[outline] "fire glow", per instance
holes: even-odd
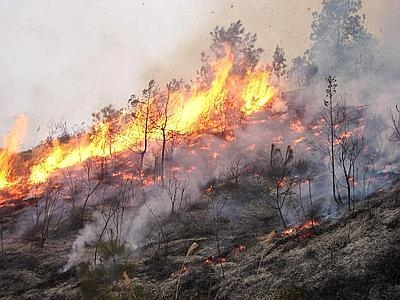
[[[312,219],[310,219],[306,221],[297,226],[287,228],[283,230],[282,235],[287,237],[296,235],[296,234],[300,233],[300,240],[310,236],[311,236],[309,230],[311,230],[316,227],[320,225],[319,221]],[[305,234],[301,234],[301,233],[303,233]]]
[[[17,120],[14,127],[4,140],[4,147],[0,152],[0,192],[8,197],[0,196],[0,203],[19,195],[22,191],[46,182],[57,170],[74,166],[91,158],[103,158],[132,149],[140,148],[140,144],[144,137],[144,117],[143,110],[139,107],[135,116],[127,121],[116,120],[118,131],[114,132],[114,122],[100,122],[94,125],[94,129],[71,138],[66,142],[62,142],[57,139],[51,141],[38,151],[28,160],[24,161],[18,150],[24,127],[26,127],[26,119],[22,117]],[[233,54],[227,48],[226,56],[213,63],[214,79],[206,90],[194,85],[188,89],[184,88],[168,93],[170,110],[170,116],[168,122],[163,128],[164,132],[188,136],[196,134],[221,132],[221,122],[230,123],[226,111],[232,111],[244,117],[251,115],[261,110],[278,95],[278,91],[269,82],[270,75],[268,71],[259,70],[249,71],[243,77],[231,73],[234,62]],[[154,130],[148,131],[148,139],[150,143],[160,141],[163,133],[160,129],[164,120],[161,116],[154,121]],[[157,99],[149,99],[150,109],[156,109]],[[227,141],[234,140],[234,137],[228,137]],[[214,160],[219,155],[215,153]],[[167,90],[161,92],[167,94]]]

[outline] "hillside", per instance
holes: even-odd
[[[280,224],[274,213],[264,208],[257,198],[243,198],[250,195],[248,191],[220,186],[215,187],[217,197],[228,197],[233,208],[230,217],[220,216],[220,256],[217,249],[215,235],[210,232],[211,221],[206,221],[201,231],[196,224],[196,217],[188,224],[178,217],[162,225],[171,233],[166,253],[164,244],[151,243],[133,252],[122,254],[115,263],[109,262],[90,269],[83,264],[73,267],[67,271],[62,271],[77,231],[66,222],[61,230],[53,233],[45,247],[41,249],[31,248],[30,244],[21,240],[5,243],[4,252],[0,256],[0,299],[73,299],[88,298],[109,299],[115,297],[145,299],[169,299],[174,298],[179,280],[179,299],[322,299],[395,299],[400,297],[400,214],[399,181],[388,190],[376,193],[358,203],[355,214],[348,214],[344,209],[341,219],[321,219],[319,225],[290,235],[270,232]],[[181,267],[187,250],[194,241],[199,245]],[[207,206],[192,205],[192,216],[199,215]],[[134,287],[131,291],[123,280],[122,275],[125,270]]]

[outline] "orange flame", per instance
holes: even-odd
[[[226,56],[216,61],[213,65],[214,80],[206,90],[193,85],[190,89],[182,89],[169,93],[169,118],[163,130],[168,133],[177,133],[183,135],[189,135],[202,132],[217,133],[221,131],[221,121],[228,107],[245,116],[250,115],[262,109],[276,96],[277,92],[269,83],[269,73],[265,71],[253,71],[242,77],[231,74],[234,58],[232,52],[227,49]],[[35,161],[30,163],[31,167],[30,172],[24,180],[27,184],[35,185],[45,182],[56,170],[74,166],[92,157],[105,157],[131,149],[140,149],[145,133],[144,121],[145,115],[144,105],[148,105],[153,113],[157,108],[157,99],[150,98],[148,102],[139,104],[135,116],[126,121],[101,122],[95,126],[91,133],[86,133],[63,142],[56,140],[52,141],[47,150],[43,151]],[[12,162],[10,158],[10,153],[16,150],[16,142],[7,142],[5,148],[0,154],[0,189],[7,189],[9,185],[9,176],[12,169]],[[152,121],[153,127],[146,133],[149,143],[163,139],[161,129],[164,120],[163,116],[158,116]],[[10,136],[19,136],[13,131]],[[118,122],[116,131],[114,125]],[[16,130],[20,131],[20,124]]]
[[[17,183],[11,176],[13,171],[13,164],[15,160],[15,155],[19,150],[20,144],[26,128],[27,123],[27,119],[22,115],[18,117],[9,133],[4,137],[3,142],[4,148],[0,150],[0,190],[5,188],[9,188],[13,186]]]

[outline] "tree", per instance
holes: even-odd
[[[263,51],[261,48],[256,48],[255,44],[257,40],[257,35],[249,32],[245,32],[245,28],[240,20],[232,23],[228,28],[216,26],[212,32],[210,33],[212,37],[212,43],[210,47],[216,58],[223,58],[226,54],[226,46],[230,49],[234,55],[234,63],[232,71],[233,73],[241,76],[246,75],[248,70],[253,71],[259,60],[260,56]]]
[[[166,155],[167,147],[167,143],[169,140],[174,138],[175,134],[174,130],[171,127],[170,120],[173,115],[171,99],[172,94],[178,91],[184,87],[184,83],[182,79],[180,80],[172,79],[166,86],[166,90],[165,94],[161,95],[156,103],[157,107],[157,111],[158,117],[156,118],[160,120],[157,125],[159,130],[161,131],[162,136],[161,159],[161,178],[164,183],[165,169]]]
[[[389,126],[392,131],[389,137],[390,139],[391,140],[395,142],[400,142],[400,109],[398,105],[396,105],[395,108],[395,110],[389,110],[390,125]]]
[[[233,184],[234,186],[238,186],[239,184],[239,180],[245,173],[247,169],[247,167],[243,160],[244,159],[240,156],[236,156],[232,161],[230,165],[226,171],[225,177],[227,182]]]
[[[104,257],[111,257],[113,262],[114,270],[116,265],[116,256],[122,253],[125,248],[125,242],[122,238],[124,219],[126,211],[131,203],[135,200],[136,191],[138,185],[136,181],[132,180],[127,180],[122,183],[122,187],[118,189],[117,193],[108,199],[104,199],[102,204],[98,208],[101,218],[101,229],[97,237],[93,261],[96,265],[99,251]]]
[[[221,239],[221,228],[223,217],[223,210],[226,204],[228,199],[227,195],[222,196],[218,196],[215,190],[212,189],[207,192],[207,196],[210,202],[211,206],[211,215],[213,223],[214,231],[214,239],[215,239],[218,256],[218,261],[220,265],[222,273],[223,278],[225,279],[225,272],[222,263]]]
[[[133,137],[135,144],[137,138],[141,139],[141,140],[138,152],[140,154],[140,158],[139,167],[142,172],[143,168],[144,158],[147,152],[149,144],[149,137],[154,129],[155,125],[155,120],[154,118],[156,114],[154,100],[158,94],[159,90],[154,80],[150,80],[147,88],[142,91],[142,98],[135,95],[132,95],[128,102],[131,106],[132,110],[132,114],[133,120],[131,121],[135,123],[141,131],[137,136]]]
[[[187,191],[188,187],[188,182],[184,179],[179,179],[177,174],[171,172],[165,179],[164,183],[163,188],[170,202],[171,206],[170,213],[172,217],[176,212],[179,212],[183,204],[189,199],[189,195]]]
[[[310,38],[313,43],[312,47],[307,51],[310,57],[312,62],[318,65],[318,61],[322,60],[327,67],[326,72],[334,72],[337,67],[345,67],[349,64],[353,64],[352,51],[357,48],[363,49],[362,55],[370,56],[366,45],[373,40],[372,36],[366,29],[364,25],[365,19],[365,15],[361,15],[360,11],[362,7],[362,0],[323,0],[322,4],[323,6],[320,13],[314,12]]]
[[[343,205],[340,196],[337,190],[337,185],[336,164],[335,160],[336,154],[336,150],[335,137],[338,136],[337,132],[337,127],[342,121],[339,111],[337,100],[333,97],[336,93],[337,84],[335,76],[329,76],[326,78],[328,85],[325,91],[326,93],[323,110],[322,117],[326,131],[325,138],[327,138],[326,143],[327,148],[330,161],[330,170],[332,177],[332,190],[334,201],[339,205]]]
[[[312,183],[318,175],[319,171],[319,165],[310,159],[299,158],[301,159],[296,160],[294,164],[295,174],[296,178],[296,182],[299,190],[298,193],[299,202],[303,212],[303,213],[306,218],[306,215],[303,203],[303,195],[302,188],[303,184],[307,184],[308,188],[308,196],[310,213],[308,217],[313,220],[314,216],[314,211],[312,195]]]
[[[339,105],[339,113],[343,116],[339,119],[343,120],[340,124],[339,136],[335,137],[337,143],[339,147],[337,155],[344,176],[347,193],[348,207],[349,211],[355,211],[355,187],[357,166],[356,164],[360,155],[364,148],[364,137],[361,128],[360,120],[362,116],[360,110],[355,109],[351,109],[344,104]]]
[[[272,68],[277,78],[279,79],[283,76],[286,75],[286,67],[287,67],[284,49],[278,46],[280,45],[277,45],[274,52],[273,57]]]
[[[58,227],[63,216],[62,206],[61,199],[61,186],[50,183],[46,187],[44,194],[39,201],[35,207],[34,212],[32,216],[33,220],[33,226],[30,231],[26,234],[28,238],[32,243],[37,241],[39,247],[43,248],[50,234]]]
[[[85,219],[85,215],[86,207],[90,198],[96,190],[100,185],[102,181],[102,178],[98,178],[96,184],[92,184],[92,168],[93,166],[91,158],[90,158],[84,162],[84,169],[86,177],[85,186],[86,184],[86,193],[84,201],[82,205],[81,216],[81,227],[85,226],[84,225]]]
[[[303,57],[297,57],[292,60],[292,68],[288,72],[288,77],[293,85],[294,89],[300,88],[309,84],[314,75],[318,73],[318,67],[312,63],[307,52]]]
[[[262,172],[259,185],[260,192],[265,198],[267,204],[278,211],[283,227],[286,228],[286,223],[282,211],[285,202],[293,193],[293,189],[296,183],[296,176],[294,166],[294,156],[293,149],[288,145],[284,156],[282,153],[281,149],[272,144],[269,159],[269,163],[260,171]]]

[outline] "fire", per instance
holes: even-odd
[[[153,126],[147,133],[148,142],[153,143],[162,140],[162,133],[161,129],[164,119],[161,114],[157,117],[156,110],[159,99],[150,98],[148,102],[139,104],[135,116],[127,120],[114,120],[110,122],[100,122],[89,132],[71,138],[67,141],[60,141],[56,139],[35,151],[35,158],[28,162],[27,174],[20,175],[17,181],[10,180],[10,176],[15,165],[12,154],[18,151],[19,142],[18,138],[26,124],[26,118],[19,118],[15,127],[5,139],[5,149],[0,151],[0,190],[7,189],[16,182],[24,182],[30,186],[34,186],[46,182],[51,175],[60,169],[71,167],[83,162],[90,158],[105,158],[129,150],[140,152],[145,133],[144,119],[146,118],[145,105],[150,109],[152,115],[156,116],[152,122]],[[201,88],[195,85],[190,88],[184,88],[168,93],[169,101],[168,121],[164,129],[165,133],[175,133],[181,136],[190,136],[194,134],[222,132],[221,125],[232,126],[232,119],[237,122],[238,115],[248,116],[261,110],[277,95],[277,91],[269,82],[270,76],[268,71],[258,70],[250,71],[244,76],[239,76],[232,73],[234,57],[231,51],[227,48],[225,57],[218,60],[213,64],[213,71],[214,79],[208,88]],[[233,141],[234,137],[227,129],[226,141]],[[230,120],[226,112],[236,113]],[[216,159],[219,153],[215,152],[211,155]],[[167,91],[161,91],[162,95],[167,96]]]
[[[307,237],[311,236],[309,231],[308,230],[312,229],[317,226],[320,225],[320,222],[314,219],[310,219],[306,221],[297,226],[286,228],[286,229],[282,231],[282,235],[285,236],[290,236],[295,235],[295,234],[304,232],[300,237],[300,239],[304,239]]]
[[[298,119],[297,121],[293,122],[290,123],[290,128],[294,131],[299,132],[299,133],[304,131],[304,126],[302,124]]]
[[[289,236],[287,235],[291,235],[295,233],[296,233],[296,229],[294,228],[289,228],[285,229],[282,233],[284,235]]]
[[[228,260],[224,257],[220,256],[210,256],[208,257],[204,260],[204,264],[208,265],[217,264],[225,263]]]
[[[17,184],[17,179],[11,178],[13,170],[13,164],[16,158],[16,154],[18,151],[21,143],[21,139],[24,134],[27,124],[27,119],[23,116],[19,116],[16,121],[10,132],[4,137],[3,142],[3,149],[0,149],[0,190],[5,188],[9,188]]]
[[[262,108],[273,98],[276,93],[273,87],[265,84],[269,79],[269,74],[264,72],[255,72],[257,73],[250,74],[248,83],[242,91],[241,96],[244,102],[244,104],[241,110],[245,115],[250,115],[258,111]]]

